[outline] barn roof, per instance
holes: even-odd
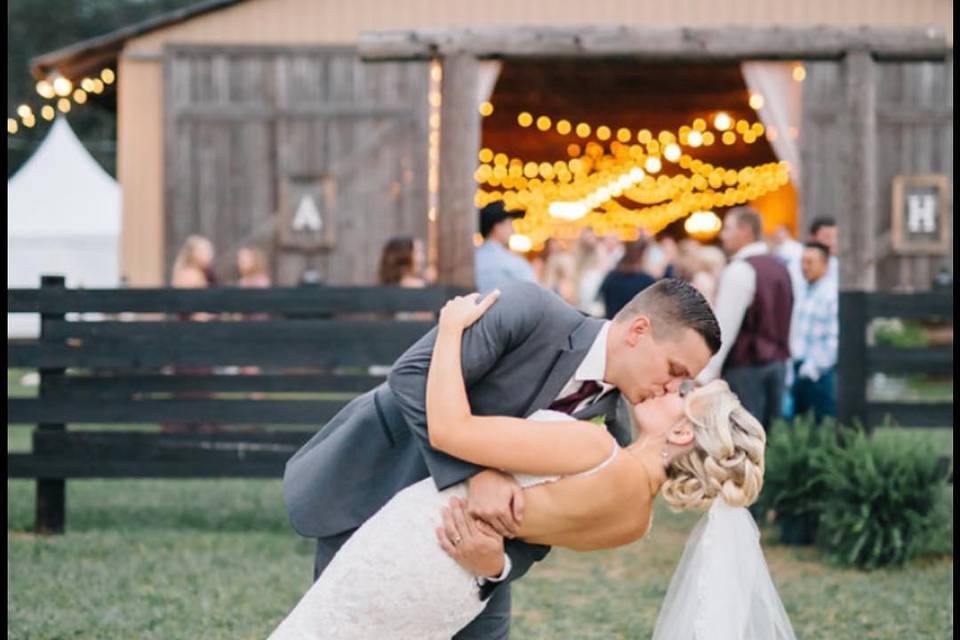
[[[204,0],[193,5],[170,11],[93,38],[87,39],[36,57],[31,60],[31,73],[39,80],[57,72],[66,77],[78,77],[98,72],[103,66],[114,66],[117,58],[126,41],[149,32],[183,22],[201,15],[239,4],[245,0]]]

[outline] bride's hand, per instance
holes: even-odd
[[[480,301],[480,293],[473,293],[466,296],[458,296],[448,301],[440,311],[439,322],[440,326],[447,326],[459,329],[466,329],[478,319],[493,305],[500,294],[500,290],[494,290]]]

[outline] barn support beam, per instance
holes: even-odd
[[[462,286],[473,289],[475,285],[473,235],[478,231],[477,212],[474,202],[475,185],[473,175],[480,143],[481,125],[477,105],[477,90],[479,79],[479,61],[472,55],[451,55],[442,60],[438,209],[437,213],[438,257],[437,267],[440,283]]]
[[[836,212],[838,226],[840,267],[840,288],[847,290],[876,291],[878,213],[877,182],[877,132],[876,63],[868,50],[858,50],[848,53],[843,62],[846,87],[846,115],[848,135],[843,143],[842,162],[847,172],[845,210]]]
[[[736,59],[753,58],[776,59],[840,59],[847,50],[865,50],[885,59],[942,59],[950,49],[943,29],[938,27],[881,28],[873,27],[765,27],[731,26],[708,28],[666,27],[631,27],[577,26],[573,27],[513,27],[466,29],[431,29],[364,32],[359,39],[359,54],[366,59],[428,59],[439,56],[469,54],[480,58],[494,56],[639,56],[649,59]]]

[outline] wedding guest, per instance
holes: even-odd
[[[475,251],[475,274],[477,290],[482,293],[487,293],[510,282],[521,281],[537,283],[534,273],[529,261],[509,250],[509,241],[513,231],[513,220],[523,216],[523,212],[506,210],[503,200],[496,200],[483,207],[479,213],[479,222],[480,232],[484,239],[483,244]]]
[[[759,212],[749,207],[735,207],[726,213],[720,238],[730,261],[721,274],[714,309],[720,324],[722,336],[721,348],[696,379],[702,384],[722,376],[750,413],[758,418],[768,431],[775,419],[781,417],[786,366],[790,357],[789,336],[793,298],[790,277],[785,267],[769,253],[766,243],[762,241],[762,222]]]
[[[828,275],[830,252],[826,245],[813,241],[805,243],[801,261],[804,277],[808,285],[802,297],[798,302],[791,330],[790,346],[795,377],[792,390],[794,415],[801,415],[812,409],[817,423],[827,416],[836,417],[836,368],[839,338],[838,303],[838,290],[836,281]]]
[[[389,239],[382,249],[378,271],[379,277],[379,284],[389,286],[397,286],[405,288],[423,288],[427,286],[427,281],[424,275],[426,259],[423,243],[419,239],[407,236],[399,236]],[[398,320],[433,320],[433,314],[427,310],[422,312],[397,312],[393,317]]]
[[[176,257],[172,268],[171,279],[171,286],[175,288],[207,288],[215,284],[212,267],[215,254],[214,247],[210,240],[203,236],[194,234],[187,237]],[[165,423],[161,425],[161,432],[211,432],[219,430],[219,426],[211,423]],[[212,373],[212,367],[173,367],[173,373],[180,375],[203,375]],[[205,312],[177,314],[180,320],[202,322],[215,319],[215,315]],[[192,391],[175,394],[181,398],[201,399],[209,397],[209,393]]]
[[[570,304],[576,307],[577,301],[577,282],[576,261],[573,255],[565,249],[561,241],[555,238],[549,238],[545,244],[545,257],[540,282],[542,286],[553,291]]]
[[[595,316],[601,316],[603,312],[602,304],[599,300],[599,290],[607,271],[605,267],[605,254],[595,233],[590,227],[583,229],[577,242],[575,251],[576,261],[577,301],[575,306],[585,313]]]
[[[600,294],[603,299],[605,308],[605,317],[610,320],[639,293],[657,281],[655,278],[643,270],[644,255],[647,247],[647,242],[642,240],[625,243],[624,254],[614,270],[607,274],[600,288]]]

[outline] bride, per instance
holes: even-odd
[[[462,332],[496,301],[496,292],[478,304],[478,294],[452,299],[442,309],[427,381],[426,410],[431,446],[474,464],[513,472],[524,489],[524,514],[518,537],[530,542],[582,551],[618,547],[640,539],[651,528],[654,498],[659,492],[673,509],[708,510],[691,535],[660,612],[653,638],[677,640],[762,638],[766,640],[793,639],[794,633],[767,571],[754,521],[745,508],[757,499],[763,478],[765,435],[760,423],[743,408],[722,380],[680,395],[675,392],[635,405],[636,443],[622,449],[604,429],[553,411],[538,411],[527,419],[472,415],[468,402],[460,362]],[[269,637],[273,640],[320,638],[338,639],[449,639],[483,610],[478,577],[462,566],[457,548],[480,538],[501,558],[503,540],[482,522],[465,518],[459,502],[466,499],[465,483],[439,492],[429,477],[401,491],[356,531],[294,608]]]

